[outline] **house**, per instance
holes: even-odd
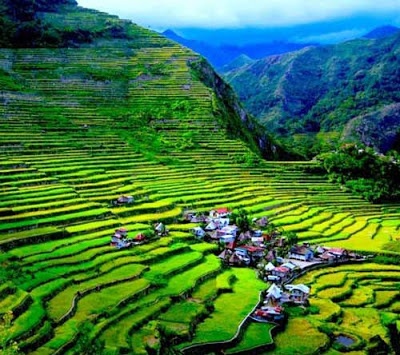
[[[242,242],[243,243],[247,242],[248,241],[252,240],[252,235],[250,231],[245,231],[247,232],[242,232],[239,234],[238,241]]]
[[[265,227],[268,223],[268,218],[264,216],[264,217],[259,218],[255,218],[251,221],[255,224],[260,227]]]
[[[214,210],[211,210],[209,214],[211,218],[225,218],[229,216],[231,214],[229,209],[226,207],[222,207]]]
[[[288,254],[288,258],[296,259],[304,261],[309,261],[313,259],[314,255],[314,254],[310,248],[305,245],[300,246],[296,245],[292,246]]]
[[[234,248],[234,251],[239,255],[241,255],[249,257],[249,253],[248,253],[247,249],[246,249],[242,247],[236,247],[238,248]]]
[[[247,250],[243,248],[235,248],[234,251],[235,254],[238,255],[241,260],[242,260],[244,264],[249,265],[253,260]]]
[[[237,252],[234,252],[234,254],[236,254],[241,261],[241,263],[246,265],[250,265],[251,261],[251,258],[249,256],[241,254]]]
[[[264,268],[265,271],[269,273],[271,273],[273,269],[274,271],[275,267],[271,262],[268,262],[268,263]]]
[[[290,301],[291,301],[298,304],[303,304],[307,302],[310,292],[310,288],[307,286],[303,284],[300,284],[296,285],[285,285],[285,287],[289,292],[289,297]]]
[[[229,265],[234,266],[240,266],[244,264],[244,261],[235,253],[234,253],[229,257],[228,261]]]
[[[240,248],[246,251],[248,256],[250,257],[252,261],[257,261],[264,257],[264,248],[256,246],[244,245],[245,246],[241,246]]]
[[[287,268],[282,266],[278,266],[280,267],[275,267],[271,272],[271,273],[273,276],[277,276],[283,281],[287,280],[290,277],[291,273],[290,269]]]
[[[277,254],[275,249],[272,249],[267,253],[266,260],[270,262],[275,260],[277,258]]]
[[[275,283],[280,281],[280,277],[279,276],[271,275],[266,275],[268,276],[264,277],[264,281],[274,282]]]
[[[159,236],[164,236],[168,234],[168,231],[165,225],[161,222],[157,224],[156,223],[155,230]]]
[[[224,261],[228,260],[231,257],[232,253],[229,249],[224,249],[218,256],[218,258],[222,259]]]
[[[283,321],[285,317],[284,310],[282,307],[278,306],[276,307],[264,307],[261,309],[257,309],[250,317],[254,320],[258,322],[271,322],[275,323]]]
[[[282,297],[283,293],[281,289],[275,284],[272,284],[267,291],[265,299],[264,304],[271,305],[278,305]]]
[[[117,246],[120,242],[121,240],[121,236],[118,234],[114,234],[111,238],[111,244],[109,245],[113,246]]]
[[[282,267],[286,267],[287,268],[292,272],[296,269],[298,268],[298,266],[289,261],[290,262],[287,262],[281,265]]]
[[[112,202],[113,205],[118,205],[129,204],[134,202],[134,200],[133,196],[122,195]]]
[[[146,240],[147,239],[145,235],[142,233],[141,233],[137,235],[136,236],[132,241],[134,245],[136,245],[143,244]]]
[[[218,226],[219,228],[223,228],[227,226],[229,226],[229,222],[230,222],[229,218],[218,218]]]
[[[205,228],[206,231],[212,231],[217,230],[218,227],[214,221],[211,221]]]
[[[110,245],[115,247],[119,249],[128,247],[132,245],[132,244],[131,240],[127,239],[127,229],[125,228],[118,228],[120,229],[116,229],[114,234],[111,238],[111,242]]]
[[[276,238],[273,242],[274,246],[279,247],[283,247],[285,245],[286,241],[286,237],[282,237],[284,236]]]
[[[349,258],[349,253],[346,249],[342,248],[328,247],[330,248],[323,247],[327,250],[326,251],[335,256],[335,258],[341,261],[346,260]]]
[[[123,238],[127,237],[128,232],[126,228],[122,227],[120,228],[119,228],[115,230],[115,234],[117,234],[121,236],[121,238]]]
[[[196,211],[187,210],[185,211],[184,211],[183,215],[183,219],[188,222],[192,222],[196,217],[197,213]],[[194,223],[196,223],[195,221]]]
[[[218,238],[217,234],[216,230],[211,232],[209,231],[206,232],[206,237],[210,239],[208,240],[215,242],[219,242],[219,236]]]
[[[235,225],[229,225],[217,230],[217,234],[221,236],[224,235],[231,235],[234,237],[236,237],[238,231],[238,227]]]
[[[206,234],[206,232],[200,227],[196,227],[192,229],[192,233],[194,234],[196,238],[203,239]]]
[[[222,243],[233,243],[235,241],[235,237],[232,235],[226,234],[228,235],[220,235],[219,237],[219,241]]]
[[[251,237],[251,242],[254,244],[259,246],[264,245],[264,238],[262,237]]]
[[[346,249],[342,248],[326,247],[317,247],[316,252],[320,253],[319,258],[324,261],[333,262],[345,261],[349,259],[350,258],[349,253]]]
[[[263,233],[261,230],[257,230],[253,231],[253,237],[262,237]]]

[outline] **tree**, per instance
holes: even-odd
[[[372,202],[393,201],[398,201],[400,198],[400,189],[397,182],[400,171],[400,166],[398,163],[398,155],[392,153],[387,156],[380,155],[370,148],[366,147],[358,147],[353,144],[348,144],[341,147],[338,151],[319,155],[318,157],[320,164],[327,172],[331,180],[343,184],[354,193],[359,195]]]
[[[13,315],[12,311],[8,311],[10,312],[5,313],[2,319],[2,323],[0,323],[0,355],[17,355],[21,354],[21,353],[16,342],[11,339],[11,334],[12,336],[11,330]]]
[[[78,354],[87,355],[99,355],[104,353],[105,342],[98,339],[92,339],[91,334],[94,328],[93,324],[89,321],[85,321],[79,325],[78,329],[78,333],[77,335],[78,339],[74,349]]]
[[[243,232],[250,230],[250,226],[251,222],[247,211],[243,209],[239,209],[239,210],[233,212],[230,217],[233,224],[234,224]]]

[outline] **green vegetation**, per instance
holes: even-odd
[[[237,211],[236,221],[244,230],[253,218],[268,217],[269,225],[262,230],[268,234],[277,228],[291,242],[310,240],[329,245],[382,255],[374,259],[380,264],[352,265],[317,271],[304,275],[304,282],[312,285],[315,303],[303,315],[310,342],[302,348],[303,353],[316,352],[327,344],[327,334],[341,330],[357,335],[357,322],[363,320],[362,311],[367,308],[376,326],[371,330],[381,337],[360,342],[360,348],[390,346],[387,330],[399,321],[398,289],[393,286],[399,278],[397,237],[400,208],[396,203],[374,205],[337,187],[321,175],[314,175],[309,172],[318,167],[315,162],[287,161],[266,161],[260,158],[259,142],[264,156],[275,149],[255,125],[257,140],[249,130],[253,122],[242,110],[231,91],[200,57],[157,34],[111,16],[75,7],[72,3],[40,12],[40,22],[58,30],[87,31],[92,34],[90,44],[72,39],[67,48],[38,44],[33,48],[0,48],[2,92],[0,110],[0,316],[5,317],[11,309],[14,314],[0,324],[0,339],[3,350],[20,349],[27,354],[78,353],[166,353],[197,343],[204,344],[210,341],[227,341],[235,335],[239,325],[259,300],[259,292],[268,287],[251,268],[226,268],[217,257],[218,245],[198,242],[191,234],[194,223],[181,223],[183,211],[190,209],[204,213],[222,206]],[[245,327],[241,340],[230,351],[247,351],[254,346],[271,344],[270,327]],[[294,313],[294,322],[274,340],[277,351],[290,353],[299,339],[300,315]],[[148,238],[143,244],[121,249],[110,246],[110,238],[118,227],[126,227],[131,239],[142,233]],[[107,24],[124,27],[126,36],[101,34]],[[135,201],[128,205],[113,206],[112,202],[122,195],[132,195]],[[170,229],[168,236],[156,236],[153,228],[160,221]],[[36,7],[49,2],[35,1]],[[325,297],[334,293],[334,300]]]
[[[390,349],[392,340],[389,330],[390,324],[394,324],[399,316],[391,311],[399,294],[395,269],[399,270],[399,266],[362,263],[358,265],[344,265],[333,268],[312,271],[297,281],[312,284],[313,296],[310,301],[311,305],[318,306],[319,312],[315,314],[311,313],[303,317],[311,326],[311,333],[317,331],[323,332],[333,339],[339,335],[344,335],[354,340],[353,344],[347,348],[335,342],[331,345],[335,350],[346,351],[367,349],[377,346],[376,341],[388,354],[394,349]],[[289,327],[293,321],[289,320]],[[282,343],[283,348],[288,345]],[[276,343],[278,345],[279,334]]]
[[[332,151],[341,144],[350,142],[370,146],[375,150],[384,153],[392,149],[399,151],[399,68],[400,59],[399,52],[399,33],[395,35],[377,39],[359,39],[339,44],[304,48],[298,51],[285,54],[273,59],[265,58],[232,70],[224,76],[234,88],[248,111],[256,117],[266,127],[275,134],[277,140],[288,149],[308,159],[322,152]]]
[[[397,201],[400,199],[400,189],[397,181],[400,174],[400,168],[398,164],[399,156],[395,151],[392,156],[379,156],[371,148],[360,148],[355,145],[345,145],[337,152],[321,154],[318,158],[322,167],[327,171],[331,180],[338,183],[342,184],[353,192],[372,202]]]

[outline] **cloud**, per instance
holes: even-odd
[[[78,0],[79,5],[104,11],[114,14],[142,25],[163,28],[171,27],[176,28],[190,27],[213,28],[271,27],[278,26],[289,26],[338,19],[356,15],[398,14],[399,0],[269,0],[141,0]]]
[[[367,29],[354,29],[350,30],[347,30],[335,32],[326,33],[319,35],[314,35],[303,37],[294,37],[290,39],[293,41],[299,43],[311,43],[330,44],[342,42],[356,38],[361,37],[367,33]]]

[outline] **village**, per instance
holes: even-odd
[[[280,324],[286,320],[287,314],[283,305],[307,307],[311,289],[308,285],[291,283],[298,277],[310,269],[356,260],[364,260],[364,258],[343,248],[336,248],[317,245],[312,245],[308,242],[298,243],[295,235],[287,236],[270,222],[267,217],[255,218],[251,222],[245,211],[232,212],[226,206],[209,211],[208,216],[187,210],[184,214],[184,221],[192,223],[199,223],[199,226],[192,229],[193,235],[198,239],[213,243],[217,243],[221,249],[218,257],[226,264],[233,267],[251,267],[256,269],[258,277],[269,283],[270,287],[264,292],[263,299],[249,318],[259,322],[270,322]]]
[[[208,214],[188,210],[183,213],[181,223],[196,224],[198,225],[190,230],[196,240],[217,244],[219,251],[217,255],[226,266],[237,267],[250,267],[255,269],[258,277],[270,285],[265,291],[262,300],[250,317],[255,321],[282,324],[286,319],[285,305],[307,307],[311,289],[308,285],[291,283],[299,276],[312,269],[352,261],[362,261],[366,258],[342,248],[327,247],[319,245],[313,245],[307,242],[299,243],[295,234],[287,235],[270,223],[267,217],[255,218],[251,221],[245,210],[233,211],[226,207],[212,209]],[[148,242],[151,236],[140,233],[133,237],[128,237],[127,228],[119,227],[111,237],[110,245],[118,249],[123,249]],[[169,232],[165,224],[158,222],[153,225],[152,236],[159,237],[167,236]],[[132,196],[121,196],[111,204],[118,206],[134,203]]]

